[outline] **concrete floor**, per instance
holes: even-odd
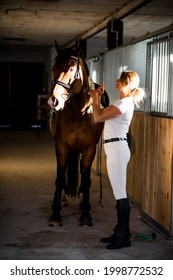
[[[48,225],[48,220],[51,213],[51,207],[54,190],[54,182],[56,174],[56,164],[55,160],[53,139],[49,131],[40,131],[40,137],[37,137],[36,131],[1,131],[0,134],[0,259],[3,260],[92,260],[163,260],[173,260],[173,242],[169,241],[165,237],[151,228],[139,218],[141,214],[139,210],[132,203],[131,212],[131,221],[130,219],[132,238],[132,247],[115,250],[109,250],[105,249],[105,245],[99,242],[100,238],[111,234],[114,223],[115,211],[114,206],[115,204],[108,179],[103,177],[103,209],[99,204],[99,177],[92,173],[91,203],[92,205],[91,213],[93,220],[93,227],[79,227],[79,220],[80,215],[79,204],[79,198],[74,199],[68,198],[68,206],[62,208],[63,227],[59,228],[50,228]],[[156,232],[156,239],[149,241],[137,239],[137,234],[150,234]]]

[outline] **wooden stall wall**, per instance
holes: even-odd
[[[147,115],[146,118],[145,143],[144,156],[144,183],[142,197],[142,211],[154,220],[160,225],[167,231],[170,232],[171,227],[172,187],[172,179],[173,145],[173,119],[164,118],[151,116]]]

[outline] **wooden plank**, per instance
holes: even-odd
[[[144,170],[144,186],[143,191],[142,210],[165,229],[170,231],[171,217],[172,178],[172,168],[173,146],[173,120],[171,119],[162,118],[150,116],[146,116],[146,121],[145,145]]]

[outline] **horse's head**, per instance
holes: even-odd
[[[52,98],[48,102],[51,107],[55,107],[56,110],[63,109],[66,101],[72,96],[81,92],[88,92],[88,74],[86,66],[83,60],[79,56],[77,52],[76,54],[72,48],[61,49],[56,42],[55,48],[56,46],[57,56],[55,59],[55,62],[52,68],[53,76],[54,77],[52,83],[51,94]]]

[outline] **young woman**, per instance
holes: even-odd
[[[108,107],[102,109],[100,106],[100,100],[104,90],[104,86],[102,83],[97,90],[88,91],[93,100],[93,113],[95,122],[105,122],[104,133],[104,140],[103,140],[106,157],[106,162],[108,175],[112,188],[114,196],[117,202],[117,224],[114,229],[114,233],[110,237],[101,238],[100,242],[109,243],[106,247],[108,249],[118,249],[124,247],[131,247],[129,224],[130,212],[130,207],[126,190],[126,175],[127,167],[130,157],[130,151],[127,140],[127,135],[132,118],[135,104],[138,106],[145,96],[145,90],[139,87],[140,80],[138,74],[132,70],[121,72],[120,78],[116,80],[116,88],[120,94],[120,98]]]

